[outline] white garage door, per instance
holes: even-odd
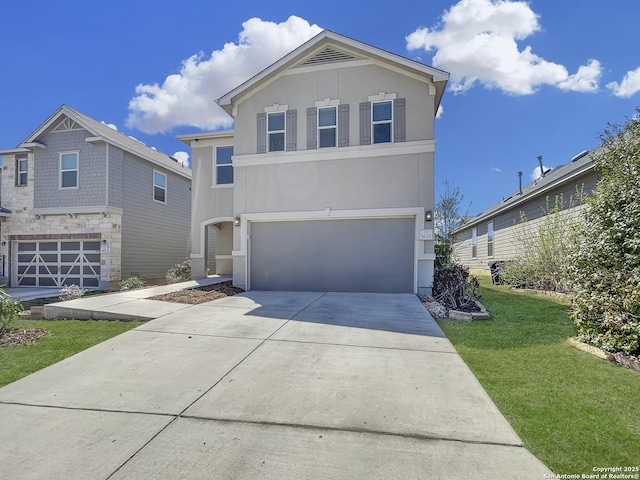
[[[100,242],[83,240],[63,241],[44,240],[40,241],[17,242],[16,247],[16,280],[17,286],[27,286],[60,287],[73,284],[83,287],[98,287],[100,278]]]
[[[415,217],[401,218],[325,220],[277,222],[255,222],[251,224],[250,274],[250,289],[257,290],[364,292],[389,293],[414,292],[414,275]]]

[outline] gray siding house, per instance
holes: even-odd
[[[588,197],[595,188],[598,180],[598,175],[588,152],[583,152],[567,163],[546,171],[544,175],[513,193],[475,217],[467,218],[463,226],[458,230],[454,250],[457,260],[462,264],[468,266],[472,274],[481,275],[489,275],[492,262],[511,260],[516,256],[519,248],[517,238],[523,215],[527,221],[527,228],[536,229],[544,219],[546,212],[554,207],[557,199],[568,220],[579,214],[584,205],[580,197]]]
[[[324,31],[217,101],[233,117],[235,130],[179,136],[192,150],[194,177],[192,196],[192,273],[195,279],[205,275],[208,263],[209,226],[216,230],[215,273],[232,275],[234,284],[248,290],[283,290],[430,293],[433,278],[434,246],[431,216],[434,206],[434,121],[448,78],[447,73],[329,31]]]
[[[164,279],[167,269],[189,257],[189,232],[191,171],[171,158],[67,106],[63,105],[16,148],[0,150],[2,157],[2,175],[0,225],[0,282],[13,287],[40,286],[58,287],[74,284],[84,287],[114,288],[119,280],[138,275],[152,282]]]

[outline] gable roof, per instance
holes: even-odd
[[[290,67],[303,67],[371,58],[386,63],[391,63],[409,72],[431,77],[436,87],[436,100],[435,111],[437,111],[449,77],[449,73],[407,58],[347,37],[328,30],[324,30],[259,73],[234,89],[218,99],[217,103],[231,115],[234,101],[249,90],[257,87]]]
[[[490,207],[478,215],[470,218],[458,230],[459,232],[475,226],[488,220],[506,211],[513,209],[527,201],[545,194],[554,188],[561,185],[594,169],[595,164],[592,159],[592,155],[597,150],[589,152],[585,151],[577,155],[569,162],[554,168],[545,172],[543,176],[528,184],[522,187],[521,191],[517,191],[498,203]]]
[[[93,139],[89,138],[88,141],[103,141],[130,153],[153,164],[164,168],[186,178],[191,178],[191,169],[183,166],[166,154],[153,149],[130,137],[116,130],[81,113],[66,105],[63,105],[55,112],[20,144],[14,151],[36,147],[46,147],[38,141],[41,136],[59,126],[64,117],[70,119],[82,128],[94,135]]]

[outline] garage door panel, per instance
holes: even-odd
[[[37,286],[60,287],[73,284],[83,287],[98,287],[100,277],[100,243],[93,241],[88,242],[78,241],[54,241],[19,242],[16,245],[16,278],[17,286]]]
[[[251,227],[250,277],[252,289],[274,290],[369,292],[412,292],[414,281],[414,236],[415,222],[413,218],[386,218],[380,219],[325,220],[253,223]]]

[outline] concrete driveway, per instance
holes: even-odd
[[[14,479],[394,479],[540,479],[551,472],[526,449],[414,294],[366,294],[250,292],[183,309],[159,318],[0,389],[0,477]]]

